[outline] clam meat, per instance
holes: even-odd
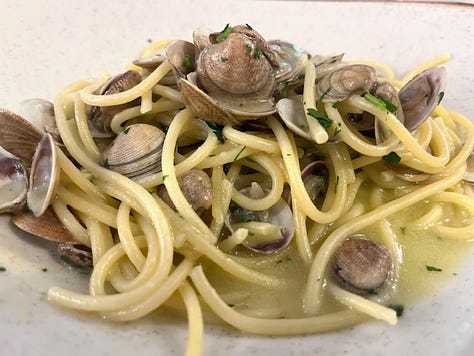
[[[26,201],[26,195],[28,187],[28,179],[26,170],[22,164],[21,160],[4,150],[0,146],[0,213],[14,213],[22,210]]]

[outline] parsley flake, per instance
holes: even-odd
[[[307,115],[308,115],[314,118],[319,122],[322,127],[326,129],[330,127],[332,125],[333,121],[327,117],[328,116],[321,112],[320,112],[313,108],[308,108],[307,111]]]
[[[228,24],[227,24],[224,29],[220,32],[216,39],[218,43],[222,42],[233,32],[233,28]]]
[[[245,47],[247,53],[250,53],[252,49],[251,45],[250,44],[246,44]]]
[[[403,315],[404,309],[404,305],[400,304],[391,304],[387,306],[396,312],[396,316],[399,317],[401,317]]]
[[[445,94],[444,92],[440,92],[438,95],[438,105],[440,104],[443,99]]]
[[[440,272],[443,270],[434,266],[425,265],[425,266],[427,270],[427,271],[434,272]]]
[[[222,62],[227,62],[228,61],[228,57],[222,56],[221,59]]]
[[[162,179],[163,183],[165,180],[169,175],[163,175]]]
[[[253,58],[255,59],[259,59],[261,56],[261,51],[258,47],[256,48],[255,49],[253,54]]]
[[[187,72],[191,72],[193,69],[193,62],[192,58],[190,54],[186,54],[184,57],[183,65]]]
[[[103,165],[104,168],[109,169],[110,169],[109,163],[107,158],[106,160],[105,158]]]
[[[224,141],[223,132],[222,134],[223,127],[221,126],[219,126],[213,123],[207,122],[208,127],[210,128],[217,138],[219,142],[220,143],[224,143],[225,139]]]
[[[333,87],[329,87],[318,99],[317,98],[316,105],[319,105],[324,99],[328,94],[332,88]]]
[[[43,268],[41,269],[43,272],[47,272],[49,270],[47,268]]]
[[[392,103],[377,96],[373,95],[369,93],[365,93],[364,97],[367,101],[379,108],[388,110],[389,112],[393,113],[397,110],[397,106]]]
[[[5,272],[6,270],[6,268],[2,266],[0,266],[0,272]]]
[[[246,146],[243,146],[241,150],[238,152],[236,156],[235,156],[233,161],[235,162],[242,153],[246,148]]]
[[[392,151],[388,154],[382,157],[382,161],[383,160],[387,162],[392,164],[396,164],[400,162],[401,158],[397,153]]]

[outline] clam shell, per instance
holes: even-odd
[[[56,188],[59,183],[59,179],[60,169],[57,156],[56,146],[51,135],[46,133],[38,144],[33,157],[29,182],[29,188],[27,194],[27,201],[28,207],[36,217],[40,216],[45,212],[54,196]]]
[[[160,172],[161,170],[161,161],[162,147],[165,135],[162,131],[153,125],[145,124],[135,124],[129,126],[117,136],[111,144],[103,154],[104,166],[116,172],[124,175],[132,179],[137,180],[147,175]]]
[[[359,294],[363,294],[380,288],[388,278],[391,265],[391,259],[390,254],[387,248],[381,244],[358,236],[354,236],[345,240],[337,250],[334,255],[334,268],[336,279],[343,288],[352,292]]]
[[[28,180],[26,170],[19,159],[0,148],[0,213],[15,213],[22,210],[26,201],[26,195],[28,187]]]

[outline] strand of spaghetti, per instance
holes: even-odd
[[[308,236],[306,225],[306,217],[303,212],[300,211],[296,198],[293,196],[291,196],[292,206],[293,219],[295,230],[295,238],[298,251],[301,258],[307,266],[311,263],[313,256]]]
[[[188,318],[188,341],[185,356],[200,356],[203,343],[203,320],[202,313],[198,297],[189,282],[185,281],[178,290],[183,300],[186,307]]]
[[[337,109],[332,107],[330,104],[325,104],[325,109],[328,116],[341,130],[338,134],[339,136],[344,142],[355,150],[367,156],[379,157],[387,154],[395,148],[399,141],[395,135],[390,135],[382,144],[372,144],[367,142],[367,139],[362,136],[357,130],[353,130],[348,127]]]
[[[413,225],[417,227],[422,229],[426,228],[431,225],[435,224],[436,222],[440,220],[443,215],[443,209],[441,205],[439,204],[430,204],[430,207],[429,211],[419,218],[413,221]]]
[[[227,323],[243,331],[255,334],[268,335],[295,335],[321,332],[340,329],[361,322],[365,318],[352,310],[341,311],[315,317],[299,318],[271,319],[259,318],[247,316],[238,312],[226,304],[221,298],[218,293],[209,282],[204,273],[201,266],[195,266],[190,274],[192,281],[206,303],[211,308],[214,313]]]
[[[141,106],[135,106],[124,110],[116,114],[111,121],[110,126],[111,130],[116,134],[122,132],[124,128],[122,125],[123,123],[140,115]],[[147,114],[151,114],[163,112],[167,112],[184,108],[184,104],[177,102],[167,100],[163,100],[152,103],[151,107]]]
[[[166,219],[162,211],[148,192],[142,187],[125,177],[119,174],[104,168],[92,161],[82,150],[73,133],[66,124],[66,115],[64,110],[65,104],[64,100],[69,93],[74,92],[83,87],[83,83],[79,82],[71,85],[64,89],[56,98],[54,102],[54,106],[57,126],[61,136],[69,152],[76,160],[80,164],[95,176],[120,186],[122,190],[127,191],[134,195],[140,207],[132,207],[133,209],[139,211],[141,207],[146,212],[145,216],[150,220],[158,236],[159,250],[159,257],[158,274],[162,281],[169,272],[172,265],[173,253],[173,245],[171,232]]]
[[[144,114],[149,112],[151,110],[152,106],[152,90],[145,90],[141,96],[140,105],[140,114]]]
[[[159,307],[161,305],[176,291],[182,286],[184,281],[191,271],[194,264],[194,259],[185,258],[171,273],[167,279],[154,290],[149,293],[136,303],[113,311],[105,314],[106,317],[116,321],[128,321],[137,319],[148,314]]]
[[[262,198],[256,199],[251,198],[241,193],[235,188],[233,188],[232,195],[232,200],[236,202],[240,206],[246,209],[254,211],[260,211],[268,209],[275,205],[282,195],[284,183],[284,179],[283,174],[280,170],[279,166],[266,154],[261,153],[252,155],[252,159],[254,160],[263,167],[271,178],[272,182],[271,190]]]
[[[224,253],[214,245],[202,238],[197,230],[190,224],[186,224],[186,221],[175,212],[161,200],[157,199],[158,203],[165,212],[170,215],[174,214],[181,219],[180,223],[173,227],[174,228],[183,232],[186,237],[188,242],[192,245],[195,250],[199,252],[225,271],[239,279],[245,281],[272,289],[282,289],[287,286],[287,282],[283,279],[261,273],[246,267],[234,260],[231,255]]]
[[[222,165],[236,161],[236,160],[245,158],[253,154],[258,153],[258,151],[252,148],[243,147],[239,145],[237,146],[230,141],[223,145],[219,145],[215,148],[219,149],[219,152],[212,155],[208,157],[200,163],[197,167],[203,169],[210,168]],[[225,147],[220,147],[225,145]]]
[[[308,114],[308,109],[316,110],[315,86],[316,76],[316,70],[314,64],[310,61],[308,61],[305,67],[304,83],[303,96],[303,103],[305,115],[307,123],[309,129],[309,133],[312,138],[316,143],[321,144],[327,142],[329,137],[327,132],[324,127],[320,124],[318,120]]]
[[[276,141],[250,134],[237,130],[229,126],[224,127],[222,132],[225,138],[232,141],[236,144],[255,149],[261,151],[269,153],[279,154],[280,150]]]
[[[172,68],[171,64],[166,60],[158,66],[153,72],[139,83],[130,89],[122,92],[108,95],[97,95],[92,93],[97,89],[89,86],[80,92],[81,98],[86,104],[96,106],[112,106],[121,104],[132,101],[141,96],[145,92],[151,90],[153,86],[163,78]]]
[[[77,127],[78,134],[83,144],[85,151],[93,161],[97,161],[100,156],[100,151],[95,142],[93,138],[89,129],[88,122],[88,118],[86,110],[86,105],[80,98],[79,94],[75,92],[74,99],[74,113],[75,123]]]
[[[154,94],[159,95],[165,98],[178,102],[182,102],[181,92],[168,86],[163,85],[159,84],[157,84],[153,86],[152,91]]]
[[[401,81],[403,87],[403,85],[404,85],[414,77],[427,69],[438,66],[445,63],[451,59],[451,55],[447,53],[438,56],[433,59],[421,64],[406,74]]]
[[[330,210],[324,212],[319,210],[313,203],[309,197],[301,177],[301,171],[299,167],[298,156],[293,150],[287,134],[279,122],[271,116],[268,120],[268,124],[273,131],[279,144],[283,159],[285,164],[292,193],[296,195],[301,209],[308,217],[315,221],[322,223],[328,223],[336,220],[342,211],[347,193],[347,183],[345,175],[340,176],[340,186],[337,190],[333,205]],[[343,162],[334,162],[334,169],[336,170],[336,164],[343,164]]]
[[[392,292],[397,288],[396,283],[398,283],[400,274],[400,267],[403,262],[403,256],[401,247],[398,240],[397,236],[392,229],[390,222],[386,219],[382,219],[379,223],[377,227],[381,237],[381,241],[383,245],[387,246],[391,256],[392,264],[390,271],[390,280],[393,284],[395,288],[388,288],[386,293],[388,294]],[[382,299],[379,296],[378,299]]]
[[[93,258],[94,263],[100,259],[105,253],[108,250],[114,245],[113,239],[108,226],[89,216],[82,214],[80,216],[85,225],[87,229],[87,233],[89,237]]]
[[[113,201],[109,197],[103,194],[103,192],[87,179],[85,175],[79,171],[79,170],[66,156],[62,150],[57,150],[59,162],[61,169],[71,180],[75,184],[82,190],[87,194],[96,199],[100,199],[101,201],[110,205]]]
[[[129,221],[131,210],[130,206],[122,202],[118,210],[116,218],[117,220],[117,230],[120,242],[121,242],[127,256],[139,272],[142,271],[143,267],[145,263],[145,257],[140,249],[136,243],[133,234],[131,230],[130,221]],[[147,256],[151,255],[149,250],[148,250]]]
[[[429,153],[421,146],[419,144],[411,134],[395,116],[388,111],[378,108],[360,96],[352,96],[347,100],[354,106],[370,113],[374,115],[386,125],[399,139],[414,156],[424,162],[429,166],[436,167],[438,168],[446,165],[449,160],[449,152],[441,151],[439,156],[435,156]],[[445,143],[446,140],[442,134],[438,130],[433,130],[433,143]],[[440,149],[439,145],[435,145],[432,150]]]
[[[141,54],[141,58],[146,58],[151,57],[164,48],[173,40],[165,40],[155,41],[150,44],[143,50]]]
[[[76,241],[86,246],[90,246],[91,243],[86,229],[85,229],[77,219],[69,210],[66,204],[63,200],[56,196],[51,205],[58,219],[66,228],[72,235]]]
[[[182,129],[194,116],[190,110],[185,109],[176,115],[169,128],[163,144],[162,159],[162,175],[168,177],[163,182],[168,192],[173,192],[170,197],[175,206],[177,211],[182,215],[184,219],[194,226],[202,235],[201,237],[214,244],[216,243],[216,238],[206,225],[192,208],[186,199],[179,185],[174,164],[174,154],[179,134]]]
[[[328,283],[328,288],[331,294],[339,301],[353,310],[361,312],[369,315],[374,318],[385,321],[391,325],[397,325],[397,316],[394,310],[371,301],[358,295],[349,292],[337,286],[333,283]]]
[[[427,186],[422,187],[400,198],[395,199],[357,218],[350,221],[336,229],[332,233],[325,241],[317,253],[314,259],[309,272],[303,298],[304,300],[303,306],[306,313],[311,314],[316,313],[321,302],[321,290],[325,272],[330,258],[333,254],[335,250],[342,242],[346,238],[359,231],[364,227],[369,225],[409,206],[426,198],[455,184],[462,179],[465,172],[461,170],[450,176],[446,177]]]

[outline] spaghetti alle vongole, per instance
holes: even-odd
[[[93,265],[88,292],[78,293],[56,287],[49,289],[48,300],[64,307],[96,312],[117,322],[139,318],[162,306],[186,310],[189,323],[188,354],[200,354],[203,335],[203,311],[212,310],[221,320],[249,333],[276,335],[314,333],[347,327],[373,317],[396,325],[397,315],[389,305],[400,302],[407,284],[422,273],[412,261],[414,253],[407,248],[413,240],[424,241],[434,257],[439,245],[474,239],[474,202],[472,180],[465,168],[474,148],[474,126],[467,118],[442,106],[444,70],[439,67],[450,58],[444,55],[416,68],[399,81],[388,66],[379,63],[342,61],[342,56],[328,57],[310,56],[295,46],[277,41],[267,42],[250,27],[237,26],[209,36],[207,46],[189,56],[187,44],[180,47],[181,58],[168,49],[185,41],[152,43],[144,52],[143,57],[126,68],[139,74],[139,83],[120,87],[122,76],[79,81],[60,91],[54,102],[54,115],[62,146],[56,146],[61,173],[51,208],[76,241],[90,249]],[[254,81],[246,93],[223,93],[207,65],[235,66],[245,62]],[[120,137],[124,140],[123,169],[113,162],[111,145]],[[103,133],[90,126],[92,112],[99,120],[115,109]],[[415,86],[436,103],[413,100]],[[128,168],[145,172],[136,177],[122,171]],[[285,108],[272,105],[279,100],[287,100]],[[239,91],[249,83],[237,83]],[[361,82],[362,71],[369,73]],[[162,133],[153,137],[153,129]]]

